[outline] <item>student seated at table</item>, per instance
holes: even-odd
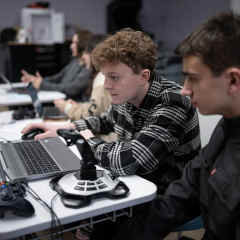
[[[156,60],[156,45],[149,36],[140,31],[135,31],[131,29],[123,29],[108,38],[96,46],[91,55],[94,66],[105,76],[104,88],[110,93],[112,103],[108,110],[99,116],[92,116],[62,125],[51,123],[31,123],[22,130],[23,134],[33,128],[42,128],[45,132],[36,136],[35,139],[56,136],[56,130],[60,128],[75,128],[87,140],[90,145],[99,165],[110,170],[115,176],[121,176],[137,174],[155,183],[158,188],[158,193],[163,193],[167,187],[172,181],[181,177],[183,168],[187,162],[197,155],[200,149],[200,136],[197,112],[191,103],[189,98],[185,97],[180,94],[181,87],[176,83],[163,78],[154,71]],[[105,223],[96,225],[90,239],[111,239],[119,225],[115,223],[109,223],[111,227],[103,227],[109,224]],[[97,133],[108,133],[113,131],[117,134],[118,140],[114,142],[106,142],[96,136]],[[145,205],[138,207],[137,213],[128,221],[136,221],[146,209]]]
[[[87,117],[90,115],[100,115],[101,113],[106,111],[109,106],[111,102],[111,98],[109,93],[104,89],[104,75],[100,72],[95,69],[91,62],[91,53],[97,44],[101,42],[107,36],[99,34],[96,34],[91,37],[84,52],[83,51],[82,60],[88,69],[92,69],[91,81],[90,82],[89,91],[91,91],[91,95],[89,101],[83,102],[77,102],[71,99],[66,100],[60,99],[54,101],[55,106],[61,111],[67,114],[71,120],[78,120],[82,118]]]
[[[42,77],[38,71],[35,75],[30,74],[24,70],[22,70],[22,76],[21,80],[24,82],[32,82],[35,88],[41,90],[58,91],[62,92],[66,94],[68,98],[73,98],[71,99],[82,101],[87,100],[89,96],[86,91],[89,85],[89,81],[91,74],[90,69],[86,68],[81,58],[84,49],[92,34],[87,30],[80,30],[73,35],[72,40],[71,48],[73,60],[58,73],[55,75],[47,77]]]
[[[104,87],[104,80],[105,78],[103,74],[95,69],[91,62],[91,53],[97,44],[101,42],[107,36],[100,34],[94,34],[90,39],[88,43],[86,48],[83,53],[82,58],[83,61],[87,67],[87,68],[92,69],[91,81],[89,82],[92,86],[89,86],[91,93],[90,100],[83,102],[77,102],[71,99],[66,100],[60,99],[54,101],[55,106],[61,111],[65,113],[72,120],[78,120],[85,117],[92,116],[98,116],[102,113],[106,111],[110,105],[111,101],[110,95]],[[112,141],[117,139],[116,134],[112,132],[106,135],[101,133],[101,138],[107,141]]]
[[[183,172],[182,178],[177,180],[168,187],[165,194],[154,201],[148,215],[143,218],[135,227],[123,225],[118,233],[122,233],[114,240],[126,239],[137,240],[161,240],[178,226],[200,215],[202,216],[205,232],[202,240],[240,240],[240,234],[240,121],[240,52],[239,48],[240,36],[240,15],[229,12],[225,12],[212,17],[183,40],[177,49],[179,53],[183,58],[183,71],[185,79],[182,95],[190,97],[193,104],[198,108],[200,113],[207,115],[218,114],[223,116],[216,127],[208,144],[197,157],[188,163]]]

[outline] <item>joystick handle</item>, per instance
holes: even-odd
[[[82,157],[82,163],[81,168],[79,172],[75,174],[76,179],[89,180],[97,180],[96,167],[95,165],[97,162],[92,151],[90,146],[83,136],[77,131],[74,129],[58,129],[57,131],[58,135],[59,135],[64,138],[68,146],[69,146],[75,143],[78,150]]]
[[[77,148],[81,155],[83,160],[82,162],[81,169],[79,173],[80,174],[78,179],[87,180],[95,180],[97,179],[96,166],[95,167],[96,162],[95,158],[90,146],[89,145],[85,139],[78,139],[76,143]]]

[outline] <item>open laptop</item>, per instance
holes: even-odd
[[[43,106],[38,97],[38,92],[31,84],[27,87],[28,91],[29,96],[30,95],[35,112],[38,117],[42,117],[45,120],[51,119],[52,120],[68,119],[68,116],[64,113],[61,112],[57,107],[53,106]]]
[[[0,77],[9,87],[8,92],[12,92],[22,94],[26,94],[28,93],[27,88],[27,86],[14,86],[3,73],[0,72]]]
[[[0,142],[0,158],[1,164],[9,179],[14,181],[18,180],[22,180],[27,181],[36,180],[46,178],[57,175],[61,173],[77,171],[80,167],[80,160],[65,144],[60,138],[46,138],[38,141],[30,140],[22,141]]]
[[[43,120],[67,120],[69,117],[64,113],[60,111],[57,107],[53,106],[45,106],[43,109],[42,116]]]

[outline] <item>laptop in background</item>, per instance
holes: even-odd
[[[37,117],[42,117],[43,109],[43,107],[41,101],[39,100],[38,93],[37,89],[31,84],[33,83],[29,83],[26,89],[27,89],[27,92],[31,98],[31,99],[34,109],[36,116]]]
[[[0,142],[0,160],[4,170],[9,179],[14,181],[18,180],[29,181],[47,178],[63,173],[72,172],[79,170],[80,166],[80,160],[64,143],[60,138],[47,138],[36,141],[32,140],[20,141],[4,142]]]
[[[0,73],[0,77],[9,87],[8,92],[12,92],[20,94],[28,94],[27,87],[28,86],[13,86],[13,85],[6,76],[2,73]]]
[[[42,118],[45,120],[53,120],[68,119],[68,116],[64,113],[61,112],[57,107],[53,106],[43,106],[38,97],[38,91],[31,84],[27,87],[28,91],[29,96],[30,95],[35,112],[37,116]]]
[[[60,111],[57,107],[53,106],[47,106],[43,108],[43,112],[42,116],[43,120],[67,120],[68,118],[68,116],[64,113]]]

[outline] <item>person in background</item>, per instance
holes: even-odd
[[[108,110],[99,116],[92,116],[62,125],[50,123],[33,123],[26,126],[21,133],[25,133],[34,127],[43,129],[44,133],[37,135],[34,139],[56,136],[56,130],[60,128],[75,128],[88,141],[99,165],[109,170],[116,176],[123,176],[137,174],[157,185],[158,193],[163,193],[167,187],[172,181],[181,177],[184,165],[197,155],[201,147],[198,117],[196,110],[191,103],[189,98],[185,97],[180,94],[181,87],[176,83],[163,78],[154,71],[157,49],[156,45],[149,36],[140,31],[135,31],[131,29],[123,29],[100,43],[93,51],[91,56],[94,65],[105,77],[104,87],[110,94],[112,103]],[[90,238],[95,239],[112,239],[121,225],[117,223],[108,222],[96,224]],[[148,210],[148,204],[138,206],[133,218],[123,218],[124,222],[131,224],[141,218],[144,212]],[[113,131],[117,134],[118,140],[110,143],[98,138],[95,134],[109,133]]]
[[[54,101],[55,106],[61,111],[67,114],[71,120],[78,120],[82,118],[86,117],[90,115],[99,115],[103,112],[105,112],[110,105],[111,101],[111,98],[108,92],[104,88],[104,75],[100,72],[95,69],[91,62],[91,53],[95,46],[103,40],[107,36],[99,34],[96,34],[91,37],[88,43],[86,48],[83,53],[82,60],[85,64],[87,68],[92,69],[92,80],[89,87],[91,94],[89,101],[79,103],[70,99],[66,100],[60,99]]]
[[[89,95],[86,91],[88,87],[91,74],[91,70],[86,67],[81,59],[83,51],[85,48],[87,43],[92,35],[92,33],[87,30],[80,30],[74,34],[72,40],[71,48],[73,60],[58,73],[55,75],[47,77],[42,77],[38,71],[35,75],[30,74],[24,70],[22,70],[22,76],[21,80],[24,82],[32,82],[34,87],[39,90],[58,91],[65,93],[67,96],[67,98],[71,98],[80,101],[84,101],[88,99]]]
[[[183,172],[182,178],[171,184],[164,195],[157,198],[136,231],[131,231],[130,226],[122,226],[123,233],[116,239],[147,240],[161,240],[171,231],[182,224],[200,215],[202,216],[205,232],[202,240],[240,240],[240,234],[240,137],[240,51],[239,47],[240,37],[240,15],[229,12],[224,12],[212,17],[189,35],[178,46],[177,51],[183,58],[183,71],[185,79],[182,95],[190,97],[193,104],[198,108],[200,113],[207,115],[218,114],[223,116],[216,127],[207,146],[203,148],[198,156],[187,164]]]
[[[91,92],[90,100],[83,102],[77,102],[71,99],[66,100],[60,99],[54,101],[55,106],[61,111],[63,112],[73,121],[90,116],[98,116],[107,110],[111,103],[111,98],[109,94],[104,87],[104,80],[105,78],[103,74],[95,69],[91,62],[91,53],[98,43],[102,42],[107,36],[100,34],[94,34],[90,39],[85,50],[83,51],[82,59],[85,64],[87,68],[92,69],[92,74],[89,88]],[[117,140],[116,133],[112,132],[108,134],[104,134],[98,135],[103,139],[108,142],[110,141]]]
[[[10,82],[11,81],[13,80],[12,71],[12,67],[10,54],[9,50],[8,45],[10,42],[15,42],[17,37],[17,31],[15,28],[9,27],[2,29],[2,30],[0,34],[0,73],[1,73],[8,78]]]

